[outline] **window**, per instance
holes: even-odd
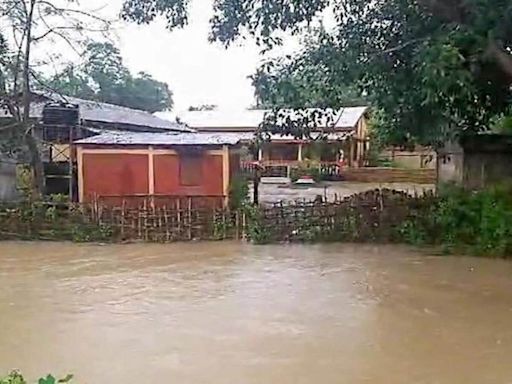
[[[200,156],[195,156],[185,155],[180,157],[180,184],[184,186],[198,186],[202,184],[203,176],[203,158]]]

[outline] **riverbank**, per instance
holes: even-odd
[[[394,242],[399,240],[399,226],[409,218],[411,212],[429,207],[435,197],[431,194],[412,196],[405,192],[382,189],[370,191],[331,201],[319,200],[256,206],[244,205],[237,209],[196,206],[191,199],[183,201],[178,200],[174,206],[158,205],[149,197],[136,206],[124,204],[117,206],[100,205],[96,203],[80,206],[39,202],[18,204],[0,209],[0,235],[5,239],[38,240],[70,240],[79,242],[98,241],[108,241],[112,242],[127,241],[164,242],[200,240],[248,240],[258,243],[340,241],[383,242]]]
[[[351,242],[368,243],[404,243],[439,247],[446,253],[468,253],[481,256],[506,257],[512,255],[512,195],[509,188],[496,188],[477,192],[469,192],[457,189],[444,190],[438,196],[431,193],[412,195],[406,192],[384,189],[373,190],[328,202],[320,200],[290,203],[280,203],[255,207],[247,205],[235,210],[206,207],[195,207],[191,204],[179,204],[171,207],[157,206],[149,200],[137,207],[113,207],[94,204],[85,206],[39,203],[26,203],[0,208],[0,239],[37,240],[66,240],[78,242],[161,242],[166,243],[178,241],[236,240],[249,241],[261,244],[270,243],[295,243]]]

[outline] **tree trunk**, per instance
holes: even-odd
[[[25,54],[23,70],[23,104],[22,127],[24,130],[25,143],[29,152],[30,162],[33,174],[33,191],[34,195],[39,197],[44,191],[45,182],[44,173],[44,167],[38,145],[38,139],[36,135],[35,128],[31,122],[30,117],[31,94],[30,81],[30,59],[32,39],[32,29],[33,17],[36,0],[30,0],[30,8],[27,13],[25,41]]]

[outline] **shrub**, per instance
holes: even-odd
[[[230,208],[234,210],[240,209],[247,203],[249,196],[249,184],[247,178],[243,176],[236,176],[232,181],[230,187]]]
[[[301,177],[308,176],[312,177],[316,182],[320,182],[322,180],[322,176],[320,170],[320,166],[318,162],[312,161],[305,161],[299,165],[301,166],[292,169],[291,174],[291,178],[293,182],[298,181]]]
[[[0,378],[0,384],[27,384],[27,383],[23,376],[18,371],[14,371],[4,378]],[[73,375],[68,375],[64,378],[60,379],[56,379],[53,375],[47,375],[47,376],[38,380],[38,384],[50,384],[65,383],[69,383],[73,379]]]
[[[428,212],[413,217],[402,225],[400,230],[403,240],[412,243],[428,243],[442,246],[447,252],[458,251],[469,252],[477,255],[503,257],[512,255],[512,196],[510,187],[502,186],[474,192],[453,187],[442,190],[438,199]]]

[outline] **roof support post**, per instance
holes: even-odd
[[[151,146],[149,146],[148,159],[148,194],[152,196],[155,194],[155,183],[154,162],[154,148]]]
[[[84,201],[84,172],[83,153],[83,149],[80,145],[76,147],[77,155],[76,153],[77,159],[78,181],[78,198],[79,203],[83,203]]]
[[[229,201],[230,176],[230,159],[229,146],[225,145],[223,147],[223,183],[224,203],[227,208]]]

